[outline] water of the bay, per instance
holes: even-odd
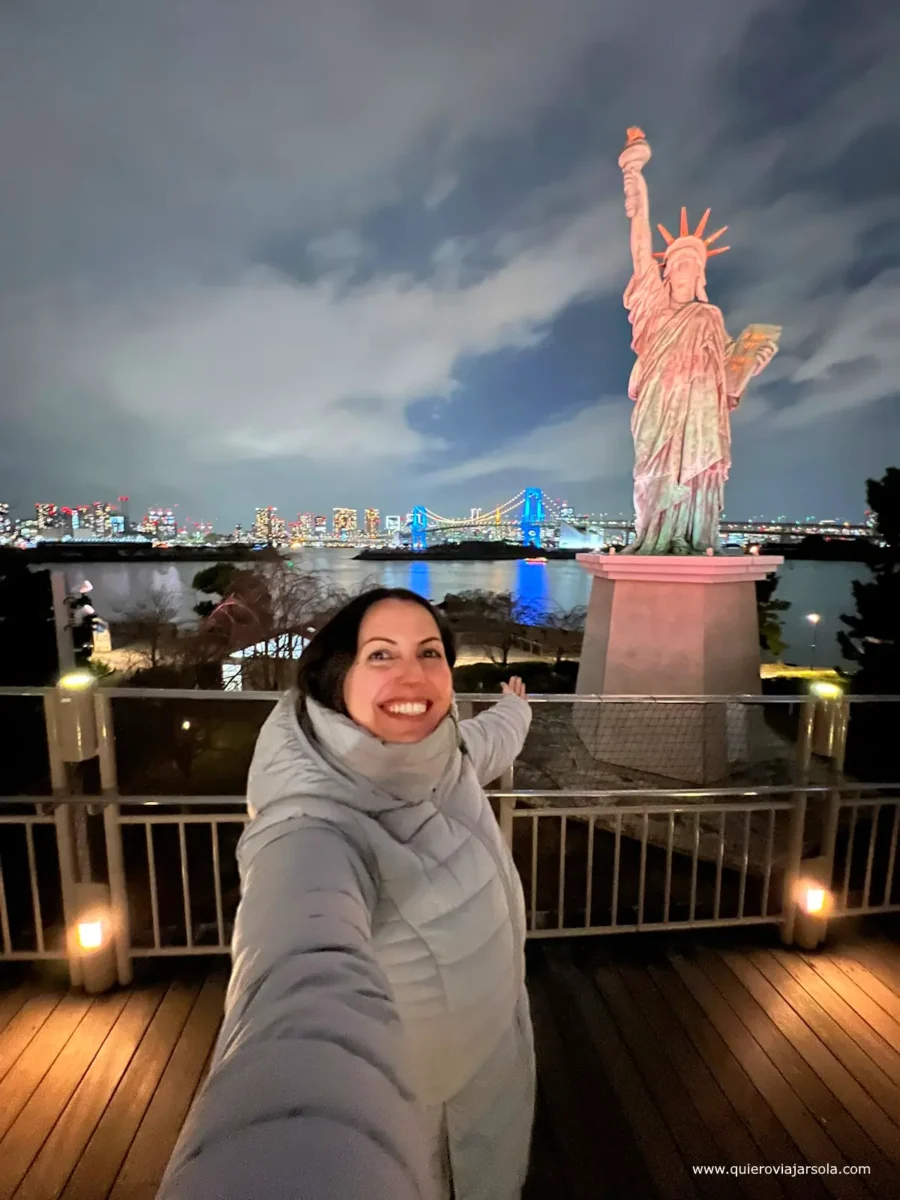
[[[366,583],[409,588],[430,599],[441,600],[447,593],[473,589],[513,592],[534,610],[587,604],[591,579],[575,561],[552,561],[544,564],[521,561],[487,562],[441,562],[424,560],[401,562],[358,562],[352,550],[297,550],[291,558],[298,569],[318,572],[335,585],[351,591]],[[785,661],[806,664],[815,659],[819,665],[840,665],[842,660],[836,639],[842,613],[853,612],[852,582],[869,576],[866,568],[856,563],[789,561],[780,570],[777,596],[792,605],[783,618],[787,647]],[[102,616],[115,621],[134,609],[154,589],[164,589],[177,598],[179,623],[194,621],[193,606],[199,598],[191,586],[194,575],[210,563],[144,563],[92,563],[84,570],[94,587],[95,607]],[[85,577],[69,564],[65,569],[70,586]],[[807,619],[809,613],[818,613],[821,619],[816,628]],[[818,643],[813,654],[813,633]]]

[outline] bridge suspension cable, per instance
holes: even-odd
[[[511,498],[500,505],[487,510],[483,510],[480,516],[475,518],[448,518],[435,513],[431,509],[425,509],[429,522],[448,527],[467,527],[489,525],[498,522],[498,516],[502,518],[506,516],[521,503],[525,494],[523,489],[519,494]]]

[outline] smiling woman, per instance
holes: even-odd
[[[347,604],[321,631],[301,657],[298,668],[298,689],[301,697],[308,696],[321,706],[344,715],[384,742],[418,742],[432,733],[450,712],[453,692],[452,669],[456,659],[453,638],[445,616],[412,591],[385,588],[371,590]]]
[[[234,964],[226,1012],[208,1080],[176,1149],[158,1200],[215,1196],[220,1200],[303,1195],[311,1200],[518,1200],[528,1164],[534,1093],[533,1039],[524,976],[525,909],[519,877],[483,789],[518,757],[532,717],[521,681],[513,678],[492,710],[459,722],[452,689],[453,639],[444,616],[412,591],[378,588],[354,599],[317,633],[299,659],[297,687],[278,703],[260,733],[248,779],[249,822],[237,851],[243,889],[233,939]]]

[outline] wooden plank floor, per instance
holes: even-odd
[[[838,1198],[900,1197],[900,939],[896,923],[883,922],[813,955],[782,951],[772,930],[665,937],[644,935],[530,944],[529,975],[539,1068],[539,1092],[531,1173],[524,1200],[601,1200],[609,1198]],[[219,1023],[227,978],[224,962],[145,963],[134,988],[91,1000],[32,970],[0,967],[0,1200],[151,1200],[188,1109],[202,1081]],[[828,1174],[764,1174],[766,1168],[832,1167]],[[865,1174],[843,1173],[845,1167],[867,1167]]]

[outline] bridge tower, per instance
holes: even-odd
[[[425,549],[427,546],[427,526],[428,522],[426,510],[424,506],[414,506],[412,511],[411,530],[411,545],[412,549]]]
[[[538,488],[529,488],[524,491],[521,525],[523,545],[541,546],[541,528],[545,516],[542,490]]]

